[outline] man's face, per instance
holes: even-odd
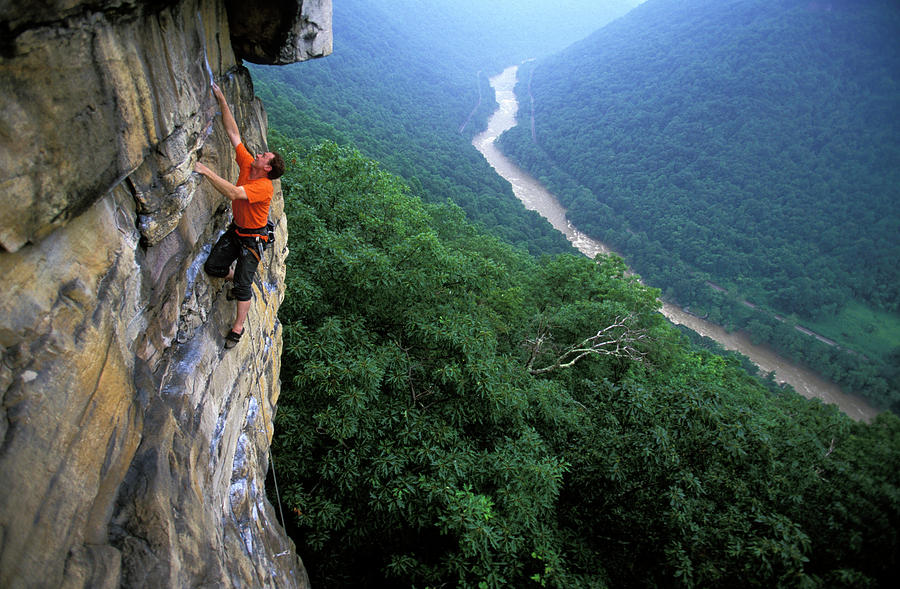
[[[274,153],[270,152],[263,153],[257,154],[255,159],[252,164],[252,166],[265,170],[270,167],[271,161],[274,157]]]

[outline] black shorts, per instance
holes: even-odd
[[[213,247],[204,265],[205,273],[215,277],[227,277],[231,264],[237,259],[234,275],[232,294],[239,301],[249,301],[252,297],[252,282],[263,253],[262,240],[251,237],[244,237],[237,235],[232,225],[219,239]]]

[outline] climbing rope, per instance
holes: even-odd
[[[251,334],[251,343],[253,350],[255,378],[263,414],[263,420],[264,424],[268,423],[268,418],[266,409],[267,399],[263,397],[260,382],[262,374],[258,364],[259,358],[255,344],[255,340]],[[272,472],[282,529],[286,530],[285,522],[278,484],[275,464],[274,453],[270,442],[269,447],[269,452]],[[264,294],[264,288],[258,280],[258,272],[254,278],[254,285],[258,287],[260,296],[265,304],[268,309],[268,302]],[[247,325],[246,329],[252,330],[252,326],[250,320],[250,312],[247,315]],[[266,436],[268,440],[267,430],[266,430]],[[273,422],[273,432],[274,430],[274,420]]]
[[[268,423],[267,407],[267,400],[263,395],[260,383],[262,372],[258,365],[259,357],[254,338],[250,337],[253,350],[254,364],[254,372],[260,404],[262,408],[262,415],[264,424]],[[206,33],[201,14],[198,10],[197,14],[198,32],[203,45],[203,59],[205,70],[208,76],[211,87],[215,85],[214,75],[209,62],[206,44]],[[269,451],[272,473],[282,528],[286,529],[285,522],[278,484],[273,450],[270,442]],[[258,281],[258,271],[253,281],[259,289],[259,294],[268,309],[268,302],[264,294],[264,288]],[[204,139],[212,133],[214,117],[210,117],[210,121],[204,131]],[[252,330],[249,312],[246,318],[247,324],[245,330]],[[268,433],[266,428],[266,437],[268,442]],[[282,553],[276,556],[286,554]]]
[[[206,32],[203,23],[201,14],[198,10],[197,17],[199,25],[198,32],[203,45],[203,56],[206,73],[208,74],[210,85],[214,85],[214,78],[212,70],[209,63],[206,45]]]

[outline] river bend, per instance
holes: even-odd
[[[488,121],[488,128],[474,138],[472,143],[484,156],[497,173],[511,183],[515,195],[528,209],[538,211],[582,253],[592,258],[598,253],[612,253],[608,247],[582,233],[567,220],[565,208],[542,184],[503,155],[494,142],[505,131],[515,126],[518,105],[514,92],[518,67],[512,66],[490,79],[499,107]],[[835,404],[845,413],[856,420],[871,421],[878,412],[860,397],[846,394],[836,385],[823,379],[813,372],[780,356],[767,346],[755,345],[744,332],[729,333],[721,327],[690,314],[676,306],[664,302],[662,312],[673,323],[685,325],[699,334],[714,339],[727,349],[737,351],[748,357],[765,373],[773,372],[777,382],[790,384],[797,392],[808,398],[818,398],[827,403]]]

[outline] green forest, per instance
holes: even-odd
[[[523,66],[517,91],[521,103],[535,108],[520,110],[521,124],[501,138],[502,148],[559,196],[575,225],[623,254],[629,265],[663,291],[664,297],[729,328],[740,328],[881,406],[900,408],[900,169],[900,44],[900,5],[883,0],[821,2],[741,0],[649,0],[627,15],[560,53]],[[827,342],[803,333],[797,326],[823,335]]]
[[[251,67],[270,120],[269,148],[283,152],[289,165],[282,183],[290,235],[285,299],[278,316],[283,332],[282,381],[272,453],[286,525],[315,587],[768,587],[890,587],[900,555],[900,417],[886,412],[868,425],[778,385],[743,358],[671,326],[658,311],[663,291],[643,285],[616,256],[581,257],[541,217],[527,212],[469,143],[496,105],[487,78],[502,67],[531,56],[524,52],[537,31],[508,44],[473,25],[464,44],[440,28],[445,22],[409,0],[335,2],[335,54],[323,60],[282,68]],[[569,173],[551,165],[546,177],[573,195],[591,193]],[[715,291],[723,300],[706,312],[724,314],[729,303],[748,310],[734,294]],[[844,307],[867,322],[869,303]],[[482,3],[459,2],[478,16]],[[523,11],[545,9],[523,0]]]
[[[273,457],[290,530],[314,586],[325,587],[778,587],[888,587],[900,562],[900,418],[885,412],[871,424],[856,423],[835,409],[748,375],[738,360],[695,348],[657,312],[659,291],[626,274],[621,258],[564,254],[536,258],[468,222],[461,208],[451,203],[425,203],[406,182],[352,148],[328,142],[312,147],[276,134],[269,142],[292,162],[282,182],[290,239],[285,299],[279,315],[285,340]]]

